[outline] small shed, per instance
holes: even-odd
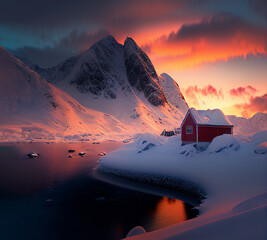
[[[168,137],[176,135],[175,134],[175,132],[173,131],[166,131],[165,128],[161,134],[161,136],[165,136]]]
[[[233,126],[221,110],[217,109],[211,110],[197,110],[194,108],[190,108],[187,113],[181,125],[181,135],[182,143],[185,144],[193,143],[195,142],[204,147],[206,146],[217,136],[225,134],[233,134]]]

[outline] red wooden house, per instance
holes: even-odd
[[[181,133],[182,143],[185,144],[196,142],[201,146],[206,146],[217,136],[224,134],[233,134],[233,126],[221,110],[217,109],[211,110],[197,110],[193,108],[190,108],[187,113],[181,125]]]

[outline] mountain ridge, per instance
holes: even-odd
[[[110,36],[105,37],[91,46],[91,47],[81,54],[67,59],[54,67],[40,71],[38,72],[45,77],[48,81],[69,94],[76,99],[84,106],[100,111],[106,112],[113,115],[124,123],[130,120],[129,118],[125,119],[125,115],[132,116],[134,112],[140,115],[140,104],[149,108],[148,111],[152,111],[161,118],[167,118],[167,115],[173,115],[173,120],[179,124],[185,111],[180,111],[179,104],[174,107],[171,103],[168,103],[163,90],[159,82],[159,78],[153,65],[146,53],[138,46],[132,38],[127,37],[123,45],[118,43],[114,37]],[[176,91],[177,96],[182,95],[178,85],[175,85],[173,91]],[[100,106],[99,102],[107,102],[106,106]],[[125,101],[129,103],[128,107],[121,107],[121,105],[125,105]],[[121,112],[116,108],[122,108]],[[162,114],[162,109],[166,112]],[[185,101],[183,97],[181,101]]]

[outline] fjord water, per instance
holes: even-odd
[[[0,144],[0,240],[27,239],[97,239],[114,240],[123,238],[134,226],[141,225],[148,231],[154,230],[183,221],[196,216],[191,204],[174,198],[163,197],[155,194],[155,190],[150,191],[148,186],[139,191],[140,186],[127,188],[127,181],[122,179],[116,181],[123,184],[114,184],[114,179],[101,181],[101,177],[96,177],[96,168],[99,158],[97,154],[102,151],[109,152],[119,147],[122,143],[108,141],[100,144],[95,144],[83,142],[79,143],[18,143]],[[34,151],[40,153],[40,158],[27,158],[27,154]],[[67,158],[69,149],[75,150],[71,158]],[[79,151],[87,152],[84,158],[78,155]]]

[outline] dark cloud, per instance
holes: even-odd
[[[106,30],[101,30],[95,33],[91,33],[81,32],[74,30],[70,34],[63,38],[58,42],[53,45],[53,47],[49,46],[42,48],[27,46],[13,50],[12,51],[13,54],[21,58],[25,58],[38,65],[42,67],[50,67],[55,65],[64,60],[68,57],[75,55],[87,49],[94,43],[109,34]]]
[[[257,34],[257,37],[263,37],[267,42],[267,32],[266,34],[267,28],[265,27],[258,27],[251,24],[245,21],[238,17],[228,14],[220,14],[212,17],[203,19],[200,23],[193,24],[187,25],[183,25],[177,32],[173,32],[169,35],[167,40],[170,42],[176,42],[188,40],[189,41],[195,41],[201,39],[207,39],[211,41],[225,41],[226,39],[233,38],[236,34],[241,34],[245,37],[246,36],[253,36],[253,34]]]
[[[222,15],[220,16],[215,16],[210,19],[205,19],[203,20],[199,23],[188,25],[183,25],[176,33],[174,32],[171,33],[168,38],[168,41],[176,41],[188,39],[192,39],[194,40],[200,38],[218,39],[227,37],[225,35],[229,36],[236,32],[236,30],[242,26],[242,23],[239,18]]]
[[[227,12],[233,12],[231,0],[219,1],[214,5],[215,0],[196,0],[192,1],[184,0],[138,0],[134,1],[130,0],[75,0],[77,1],[69,0],[23,0],[0,0],[0,23],[3,25],[13,25],[28,28],[35,28],[36,31],[40,28],[74,27],[78,24],[85,26],[92,25],[96,27],[105,28],[116,25],[116,27],[129,28],[142,25],[149,23],[162,23],[162,21],[167,21],[176,19],[182,19],[183,21],[187,19],[194,19],[213,14],[217,14],[223,10]],[[240,9],[245,9],[253,11],[247,1],[239,1]],[[256,4],[253,9],[261,9],[261,4]],[[211,9],[211,3],[213,6]],[[244,17],[249,18],[246,15]]]
[[[44,27],[49,26],[51,27],[60,26],[72,23],[74,24],[78,23],[83,23],[89,21],[99,20],[107,10],[111,8],[115,4],[121,2],[120,0],[110,1],[106,0],[102,1],[82,0],[77,1],[67,0],[56,0],[58,1],[50,0],[42,0],[38,1],[34,0],[26,0],[22,1],[16,0],[10,0],[6,1],[1,0],[0,17],[0,23],[13,24],[11,23],[18,24],[28,26],[40,26]]]
[[[243,117],[249,117],[253,114],[257,112],[263,112],[267,113],[267,94],[263,94],[265,95],[255,97],[251,97],[249,101],[249,103],[237,104],[234,106],[239,109],[243,109],[242,113]]]
[[[203,18],[205,16],[210,16],[214,15],[217,17],[208,18],[197,24],[185,25],[179,30],[170,34],[167,39],[170,41],[189,40],[196,41],[200,38],[204,37],[211,40],[224,41],[224,39],[235,34],[242,29],[251,36],[258,36],[262,38],[263,33],[266,29],[260,30],[260,27],[253,27],[244,20],[250,21],[252,17],[251,12],[261,12],[265,5],[262,1],[258,0],[256,4],[249,5],[248,0],[244,1],[239,0],[240,12],[239,17],[227,14],[217,15],[222,11],[233,13],[233,5],[231,0],[220,1],[212,0],[196,0],[192,1],[182,0],[100,0],[96,1],[90,0],[45,0],[23,0],[0,0],[0,35],[8,35],[8,38],[0,39],[0,44],[14,51],[26,53],[26,50],[37,57],[37,53],[45,49],[51,52],[55,49],[56,55],[49,61],[55,61],[52,59],[59,59],[68,53],[76,54],[80,49],[78,45],[90,46],[92,37],[87,35],[87,32],[98,31],[101,29],[107,29],[109,33],[120,39],[137,32],[143,28],[150,29],[159,27],[159,31],[169,24],[180,26],[183,23],[191,23]],[[72,33],[65,40],[64,36],[70,32]],[[19,37],[24,38],[24,41],[16,41]],[[145,45],[146,50],[151,50],[149,45]],[[64,47],[69,48],[64,52]],[[88,44],[86,45],[85,39],[87,39]],[[241,9],[247,10],[242,12]],[[248,37],[244,35],[241,37]],[[43,56],[48,55],[44,53]]]
[[[87,49],[93,44],[97,41],[106,36],[110,33],[109,32],[105,30],[101,30],[95,33],[92,33],[80,32],[76,30],[74,30],[66,37],[61,39],[59,44],[57,45],[60,47],[67,49],[73,49],[75,52]]]
[[[249,1],[249,5],[255,12],[255,13],[262,17],[266,20],[267,20],[267,1],[265,0],[251,0]]]
[[[232,89],[229,91],[230,95],[235,96],[242,96],[247,95],[245,96],[250,96],[257,92],[257,90],[253,87],[249,85],[246,87],[240,87],[233,89]]]
[[[112,20],[114,21],[118,21],[122,24],[129,20],[134,20],[139,21],[139,18],[159,17],[159,15],[165,14],[165,6],[172,5],[172,12],[174,11],[186,2],[185,0],[149,0],[143,1],[139,0],[135,1],[127,0],[75,0],[77,1],[69,0],[45,0],[47,1],[41,0],[38,1],[34,0],[26,0],[22,1],[18,0],[1,0],[0,17],[0,22],[8,24],[18,24],[28,26],[36,26],[49,27],[62,26],[70,24],[107,23]],[[160,7],[162,11],[158,11]]]
[[[36,64],[41,67],[48,67],[53,66],[70,56],[73,55],[73,52],[69,50],[64,49],[57,47],[49,47],[39,48],[28,46],[24,46],[26,47],[15,49],[17,50],[12,50],[12,53],[16,56],[22,59],[30,60],[33,64]]]

